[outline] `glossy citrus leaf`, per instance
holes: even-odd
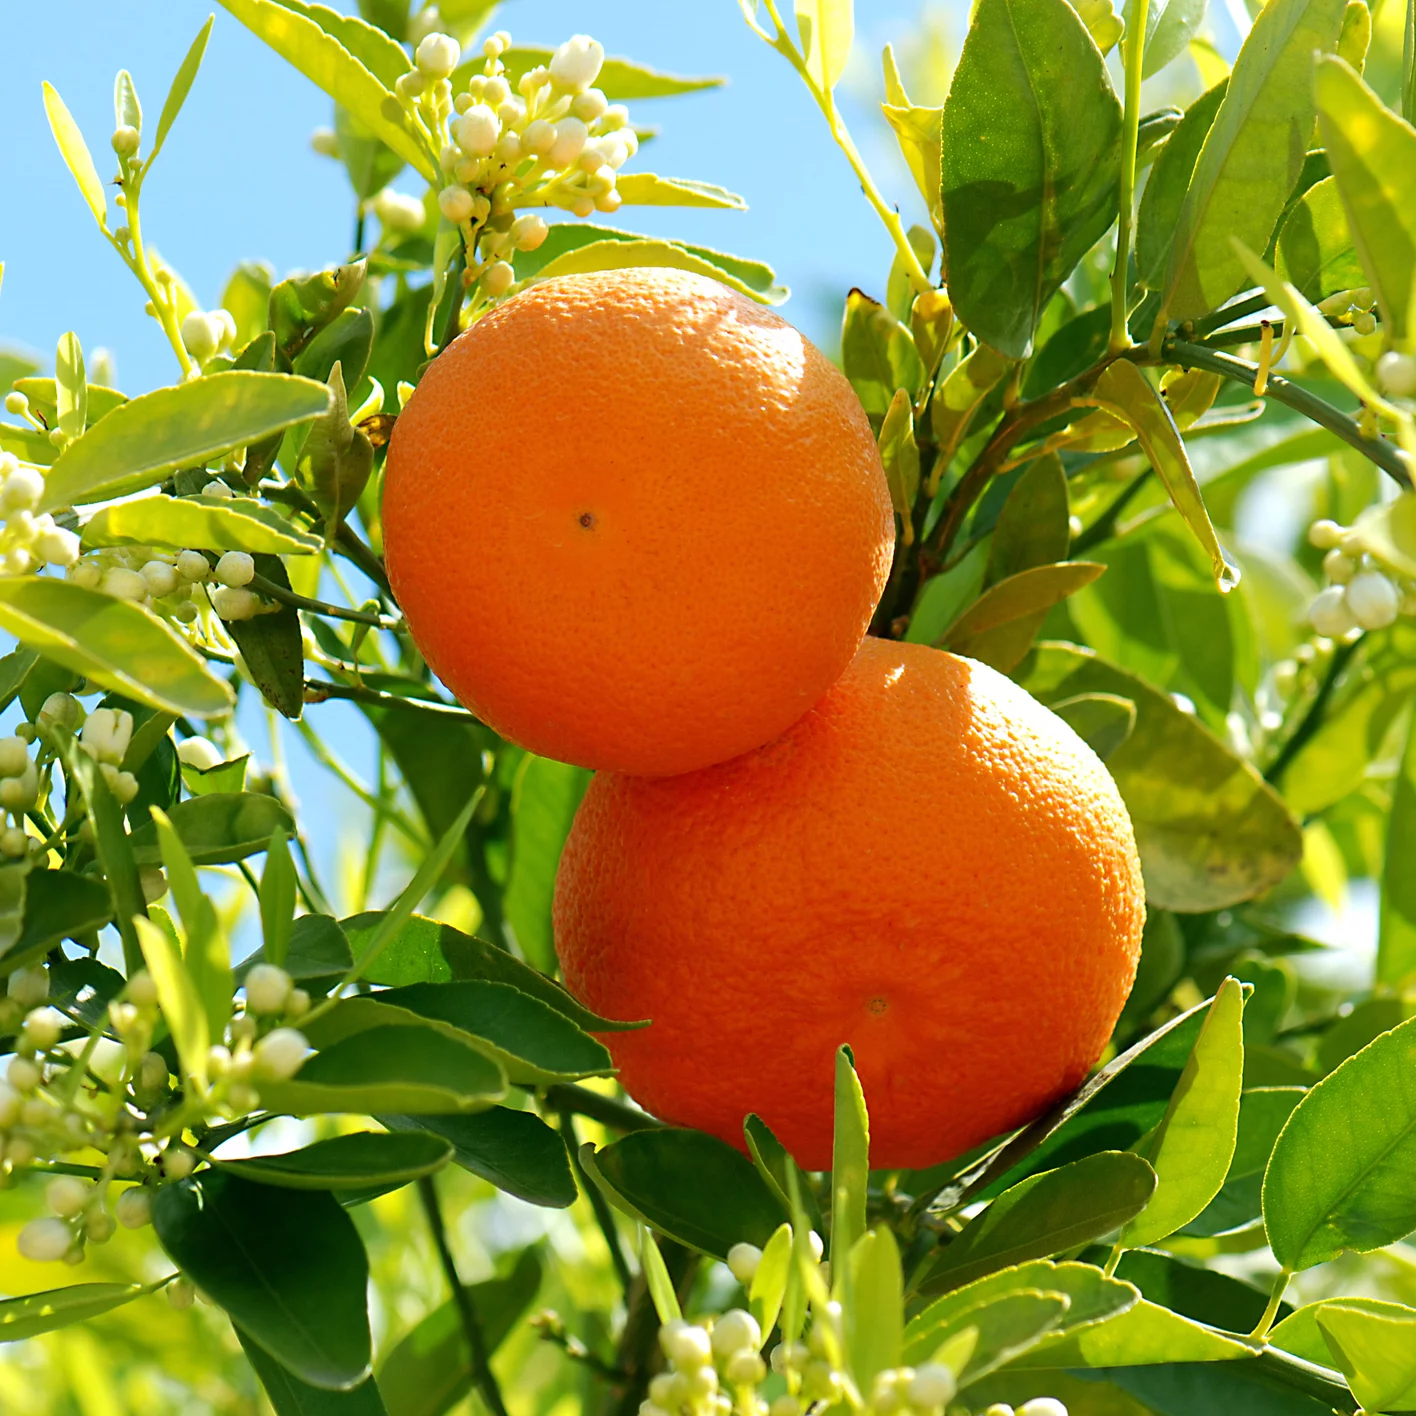
[[[323,1139],[294,1151],[233,1160],[214,1159],[223,1170],[246,1180],[282,1188],[321,1190],[354,1189],[407,1183],[440,1170],[453,1155],[451,1142],[422,1130],[399,1134],[356,1132]]]

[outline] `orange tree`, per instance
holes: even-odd
[[[202,62],[204,27],[154,120],[120,72],[110,156],[96,159],[53,88],[43,98],[59,149],[113,255],[132,272],[179,365],[173,385],[132,396],[88,379],[78,339],[61,336],[52,378],[5,355],[0,624],[16,641],[0,670],[16,731],[0,743],[0,1022],[9,1059],[0,1097],[7,1230],[0,1341],[41,1340],[0,1365],[5,1409],[351,1413],[606,1411],[678,1416],[999,1413],[1416,1410],[1416,1036],[1416,772],[1415,569],[1416,11],[1399,0],[1268,0],[1230,66],[1202,36],[1202,2],[979,0],[944,104],[914,103],[887,48],[884,111],[930,218],[908,230],[861,160],[833,97],[853,41],[850,0],[741,0],[745,20],[805,83],[897,251],[875,294],[847,294],[839,359],[875,434],[896,517],[895,552],[872,632],[963,654],[1011,677],[1102,758],[1133,823],[1149,910],[1135,983],[1098,1069],[1026,1124],[920,1170],[870,1167],[868,1106],[846,1034],[831,1069],[793,1079],[835,1117],[830,1170],[805,1170],[754,1112],[736,1145],[637,1108],[612,1078],[616,1028],[559,985],[550,911],[555,867],[588,774],[502,740],[443,691],[408,633],[383,568],[380,502],[386,448],[402,408],[454,336],[521,291],[580,271],[673,266],[770,305],[784,296],[767,264],[626,230],[621,205],[738,206],[728,190],[644,171],[626,101],[694,87],[572,39],[551,50],[479,32],[490,6],[369,0],[355,17],[300,0],[222,1],[336,102],[323,146],[346,166],[359,208],[358,251],[321,273],[277,281],[260,265],[238,267],[216,310],[203,310],[147,242],[141,195]],[[306,845],[332,823],[299,818],[278,757],[258,763],[232,716],[240,700],[277,714],[368,809],[373,835],[352,889],[321,881]],[[1237,533],[1254,487],[1294,464],[1309,466],[1300,545],[1245,545]],[[1380,887],[1376,957],[1319,944],[1301,927],[1354,884]],[[377,780],[356,780],[319,728],[328,701],[353,703],[377,741]],[[1142,79],[1193,61],[1207,87],[1188,107],[1142,112]],[[757,994],[739,989],[761,1048],[796,1023],[781,989]],[[1046,1042],[1043,1011],[984,1040],[1001,1070]],[[1031,985],[998,969],[966,982],[979,1010]],[[367,886],[385,849],[406,873],[391,903],[370,909]],[[927,1059],[888,1087],[948,1099],[948,1077]],[[406,165],[428,183],[423,201],[387,188]],[[68,1284],[30,1264],[76,1265]]]

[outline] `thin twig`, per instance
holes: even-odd
[[[305,702],[313,704],[330,699],[340,699],[389,708],[414,708],[474,724],[480,722],[476,716],[459,707],[434,699],[417,698],[385,693],[360,685],[353,685],[321,680],[305,680]]]
[[[576,1131],[573,1114],[568,1111],[562,1111],[560,1128],[577,1181],[588,1202],[607,1245],[613,1266],[620,1280],[623,1291],[627,1294],[633,1281],[633,1275],[626,1259],[608,1202],[599,1187],[586,1174],[579,1155],[579,1138]]]
[[[300,595],[260,575],[255,575],[248,584],[248,588],[264,597],[295,608],[333,618],[350,621],[385,630],[394,630],[402,625],[401,619],[387,617],[367,611],[348,608]]]
[[[555,1112],[582,1115],[621,1133],[661,1127],[662,1122],[644,1112],[575,1084],[551,1084],[542,1095],[543,1104]]]
[[[1360,640],[1341,644],[1336,648],[1316,694],[1298,725],[1286,740],[1273,761],[1263,774],[1264,780],[1272,785],[1277,785],[1285,772],[1302,749],[1321,727],[1328,703],[1336,686],[1337,681],[1355,653]]]

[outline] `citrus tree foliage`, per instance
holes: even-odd
[[[353,250],[312,276],[242,264],[211,311],[155,253],[141,224],[142,191],[201,66],[207,23],[154,118],[120,72],[111,145],[96,156],[53,87],[42,101],[83,203],[173,348],[174,383],[128,395],[61,335],[51,378],[20,354],[0,355],[9,421],[1,422],[0,700],[19,726],[0,745],[0,1029],[9,1059],[0,1097],[9,1238],[0,1259],[0,1342],[44,1337],[45,1367],[0,1363],[6,1410],[162,1410],[435,1416],[471,1399],[492,1412],[760,1413],[1026,1410],[1343,1412],[1416,1410],[1416,1100],[1416,494],[1416,140],[1410,4],[1268,0],[1229,67],[1205,37],[1203,1],[978,0],[944,104],[917,103],[887,48],[883,108],[929,222],[908,229],[861,159],[834,98],[854,39],[850,0],[741,0],[745,21],[804,82],[898,251],[892,269],[845,298],[840,359],[877,431],[899,519],[898,556],[873,632],[959,650],[1015,676],[1106,760],[1135,822],[1150,908],[1139,977],[1103,1068],[1026,1129],[926,1173],[870,1170],[868,1109],[845,1044],[837,1059],[834,1171],[804,1174],[757,1116],[744,1117],[744,1148],[660,1123],[617,1095],[599,1019],[556,983],[550,885],[585,774],[504,743],[446,696],[407,637],[380,561],[379,485],[390,429],[429,359],[494,303],[555,274],[648,264],[696,270],[768,304],[786,297],[766,263],[627,230],[621,206],[741,207],[723,187],[646,171],[628,104],[710,85],[610,57],[584,35],[545,49],[490,31],[492,5],[369,0],[352,16],[302,0],[222,0],[226,8],[334,100],[334,125],[316,144],[347,169],[358,219]],[[238,702],[296,734],[366,810],[373,834],[354,884],[321,881],[306,844],[336,826],[298,813],[277,755],[260,761],[235,726]],[[1380,886],[1378,954],[1344,970],[1299,925],[1355,882]],[[1250,489],[1306,465],[1309,533],[1285,553],[1238,534]],[[362,783],[335,755],[320,724],[331,699],[353,705],[376,744],[377,779]],[[1193,67],[1206,79],[1188,107],[1143,111],[1141,79]],[[381,856],[403,876],[390,904],[369,907]]]

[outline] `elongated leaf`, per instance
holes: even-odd
[[[988,397],[1013,365],[987,345],[981,343],[955,365],[931,399],[930,417],[937,448],[936,470],[930,482],[931,496]]]
[[[652,267],[680,269],[712,278],[753,299],[763,299],[760,292],[738,278],[728,269],[674,242],[647,237],[636,240],[609,239],[580,246],[554,259],[541,268],[536,279],[546,279],[564,275],[629,268]]]
[[[259,903],[264,953],[267,961],[281,967],[287,955],[297,901],[297,878],[285,831],[278,824],[273,831],[267,847],[265,867],[260,880]]]
[[[1416,723],[1408,731],[1399,773],[1395,781],[1390,815],[1388,821],[1382,885],[1377,981],[1399,988],[1404,981],[1416,974],[1416,871],[1411,870],[1411,861],[1416,858]]]
[[[911,334],[886,307],[855,288],[846,297],[841,336],[842,367],[868,415],[878,421],[888,413],[898,391],[903,390],[909,395],[916,394],[924,384],[925,370]]]
[[[247,674],[268,704],[289,720],[299,720],[304,708],[304,641],[299,613],[294,606],[282,603],[251,618],[226,622],[225,627],[241,654]],[[284,591],[292,588],[289,574],[280,556],[258,552],[254,557],[256,574]]]
[[[1416,1229],[1416,1190],[1408,1182],[1416,1158],[1416,1094],[1408,1083],[1416,1060],[1416,1018],[1384,1034],[1318,1083],[1295,1109],[1277,1141],[1263,1181],[1263,1212],[1270,1246],[1282,1266],[1297,1271],[1336,1257],[1348,1248],[1363,1253],[1385,1246]]]
[[[61,337],[56,352],[56,385],[55,420],[58,427],[68,438],[76,438],[84,431],[88,420],[88,390],[86,373],[81,345],[77,335],[70,332]]]
[[[1235,1151],[1223,1187],[1202,1213],[1183,1229],[1182,1233],[1207,1236],[1230,1233],[1253,1224],[1261,1215],[1262,1176],[1281,1129],[1304,1094],[1302,1086],[1254,1087],[1241,1094]],[[1256,1313],[1248,1326],[1257,1321]],[[1370,1033],[1363,1041],[1371,1041]]]
[[[1014,486],[999,515],[990,546],[987,579],[991,585],[1035,567],[1054,564],[1066,558],[1070,541],[1068,492],[1065,472],[1056,454],[1050,454],[1030,462]]]
[[[400,1134],[357,1132],[318,1141],[295,1151],[236,1160],[214,1160],[223,1170],[240,1178],[280,1188],[323,1190],[358,1189],[367,1187],[404,1184],[439,1170],[454,1153],[451,1143],[422,1129]]]
[[[725,80],[719,77],[685,77],[661,72],[623,58],[606,56],[595,84],[612,103],[681,95],[723,85]],[[507,79],[513,88],[525,73],[536,66],[548,66],[554,52],[553,48],[518,44],[501,55]],[[482,62],[478,58],[463,66],[457,73],[464,79],[482,71]],[[453,77],[456,88],[458,75]]]
[[[640,1243],[641,1267],[644,1278],[661,1325],[681,1319],[682,1313],[676,1292],[659,1248],[650,1230],[641,1224],[638,1229]]]
[[[908,545],[913,541],[912,511],[919,487],[920,473],[920,456],[914,433],[910,394],[901,388],[896,390],[882,421],[879,436],[879,449],[894,510],[901,520],[903,541]]]
[[[143,545],[274,554],[318,552],[323,542],[254,499],[224,500],[202,496],[182,498],[151,496],[103,507],[83,526],[84,547]]]
[[[1242,1360],[1255,1356],[1253,1346],[1143,1299],[1112,1320],[1041,1344],[1018,1362],[1020,1368],[1112,1368]]]
[[[1202,1030],[1146,1155],[1157,1173],[1156,1191],[1143,1211],[1123,1230],[1122,1241],[1127,1247],[1141,1247],[1173,1233],[1200,1214],[1222,1187],[1235,1150],[1244,1066],[1243,1016],[1244,996],[1238,980],[1227,977],[1211,1004]]]
[[[1269,1340],[1272,1345],[1314,1364],[1331,1366],[1333,1358],[1316,1320],[1326,1307],[1335,1302],[1343,1306],[1376,1315],[1400,1319],[1411,1311],[1406,1305],[1377,1299],[1347,1297],[1334,1300],[1321,1300],[1300,1307],[1283,1318],[1270,1332]]]
[[[588,1143],[580,1156],[590,1177],[617,1207],[660,1232],[723,1260],[733,1244],[746,1241],[764,1247],[786,1217],[784,1208],[747,1159],[725,1143],[702,1132],[664,1128],[631,1133],[596,1152]]]
[[[329,390],[314,381],[285,374],[230,370],[137,397],[121,405],[60,454],[47,476],[42,510],[115,498],[151,486],[178,468],[193,466],[324,413],[329,405]]]
[[[1381,308],[1383,322],[1396,340],[1411,332],[1413,278],[1416,274],[1416,129],[1386,107],[1348,63],[1338,58],[1328,57],[1319,62],[1315,76],[1320,131],[1351,228],[1353,240],[1368,282]]]
[[[1095,693],[1084,694],[1054,702],[1050,706],[1088,745],[1104,762],[1127,740],[1134,729],[1137,717],[1136,707],[1132,701],[1117,694]]]
[[[184,1074],[201,1088],[206,1084],[210,1037],[206,1014],[194,983],[176,946],[165,930],[151,920],[140,916],[134,922],[146,965],[154,981],[163,1015],[171,1031]]]
[[[296,14],[311,20],[359,61],[387,87],[392,89],[399,78],[413,67],[404,49],[379,27],[356,15],[345,15],[328,6],[303,0],[274,0],[280,5]]]
[[[925,202],[936,230],[942,230],[943,215],[941,182],[943,106],[922,106],[911,102],[902,82],[892,47],[887,43],[882,56],[886,100],[880,108],[894,132],[907,165]]]
[[[129,602],[52,577],[14,577],[0,581],[0,629],[94,683],[151,708],[176,715],[215,716],[228,711],[234,699],[229,687],[211,673],[203,659],[179,636],[149,612]]]
[[[946,1248],[921,1287],[923,1293],[932,1294],[962,1286],[993,1271],[1076,1248],[1114,1232],[1142,1210],[1156,1188],[1156,1173],[1144,1159],[1127,1152],[1103,1151],[1050,1171],[1034,1174],[1002,1194]]]
[[[467,1043],[428,1027],[388,1026],[365,1030],[327,1046],[307,1060],[291,1080],[260,1083],[261,1102],[271,1110],[296,1115],[328,1113],[434,1115],[486,1109],[504,1096],[505,1078],[497,1064]]]
[[[1293,284],[1306,299],[1315,303],[1339,291],[1355,289],[1367,282],[1355,252],[1352,236],[1335,178],[1327,178],[1311,187],[1289,213],[1279,233],[1275,256],[1275,269],[1280,278]]]
[[[1101,57],[1078,15],[1065,0],[979,0],[945,106],[943,120],[944,269],[951,298],[960,318],[982,339],[1009,358],[1026,357],[1044,306],[1077,262],[1115,218],[1119,173],[1120,110]]]
[[[385,1115],[377,1118],[392,1130],[430,1132],[452,1144],[454,1163],[528,1203],[564,1209],[575,1201],[578,1192],[562,1137],[532,1112],[498,1106],[476,1114],[414,1117]]]
[[[105,882],[68,870],[34,870],[26,879],[23,923],[19,937],[5,954],[7,967],[12,960],[42,952],[62,939],[96,930],[113,918],[113,901]]]
[[[1207,1325],[1238,1333],[1251,1331],[1264,1313],[1269,1295],[1263,1288],[1217,1271],[1197,1266],[1153,1249],[1131,1250],[1121,1258],[1113,1276],[1136,1285],[1146,1300]],[[1280,1308],[1284,1316],[1290,1310]]]
[[[1031,567],[995,583],[958,618],[945,633],[940,644],[958,653],[979,659],[1007,673],[1026,655],[1047,611],[1102,575],[1107,567],[1099,562],[1077,561]]]
[[[837,1049],[835,1064],[834,1134],[832,1164],[832,1253],[844,1269],[856,1243],[865,1234],[869,1161],[869,1122],[863,1090],[848,1048]]]
[[[294,823],[287,809],[276,798],[255,793],[214,793],[174,803],[169,813],[172,826],[194,865],[228,864],[264,850],[277,827],[289,835],[294,833]],[[155,825],[149,822],[132,834],[133,852],[139,864],[163,864]]]
[[[764,1332],[770,1332],[781,1314],[788,1281],[788,1269],[791,1262],[793,1237],[790,1223],[784,1222],[773,1234],[768,1244],[764,1246],[761,1259],[749,1287],[749,1302],[751,1311]]]
[[[853,0],[794,0],[794,7],[802,51],[805,57],[808,71],[819,86],[828,91],[835,87],[846,67],[853,38]]]
[[[794,1159],[765,1122],[755,1114],[750,1114],[744,1119],[743,1130],[748,1152],[756,1168],[785,1209],[791,1210],[793,1183],[800,1180],[799,1170]],[[799,1206],[810,1228],[820,1235],[825,1235],[826,1229],[813,1189],[803,1184],[797,1184]]]
[[[744,210],[747,204],[743,198],[715,184],[682,178],[669,178],[649,173],[635,172],[619,177],[616,186],[624,205],[678,206]]]
[[[369,1373],[370,1341],[366,1303],[367,1260],[351,1219],[329,1194],[256,1185],[219,1170],[204,1170],[191,1178],[159,1189],[153,1207],[153,1220],[160,1243],[179,1267],[257,1343],[303,1381],[323,1388],[344,1389],[359,1384]]]
[[[33,411],[38,412],[51,427],[59,417],[59,388],[57,379],[44,377],[26,377],[15,380],[15,390],[25,394]],[[86,423],[90,426],[100,420],[115,408],[128,401],[125,394],[103,385],[85,383],[85,394],[87,402]]]
[[[878,1372],[899,1367],[903,1333],[903,1279],[899,1251],[891,1230],[882,1226],[863,1235],[849,1252],[851,1309],[845,1323],[844,1343],[851,1373],[860,1391],[870,1391]]]
[[[153,144],[147,160],[149,167],[161,149],[184,104],[199,71],[215,17],[210,15],[191,45],[172,81],[160,115]]]
[[[1333,52],[1341,29],[1345,0],[1276,0],[1260,11],[1241,49],[1218,110],[1197,159],[1169,250],[1161,304],[1172,319],[1194,318],[1214,310],[1246,284],[1246,272],[1230,244],[1235,237],[1254,250],[1264,251],[1301,170],[1316,116],[1310,75],[1314,51]]]
[[[1163,7],[1152,5],[1149,13],[1142,69],[1142,77],[1151,77],[1183,54],[1204,19],[1207,6],[1206,0],[1167,0]]]
[[[153,1291],[151,1286],[117,1283],[85,1283],[35,1293],[0,1301],[0,1343],[24,1340],[102,1315]]]
[[[1183,713],[1168,696],[1076,646],[1043,643],[1017,673],[1018,680],[1046,704],[1088,693],[1112,693],[1136,704],[1136,729],[1109,759],[1107,764],[1127,805],[1136,834],[1150,902],[1158,907],[1185,911],[1221,909],[1262,892],[1285,877],[1302,856],[1301,833],[1286,805],[1256,772],[1190,714]]]
[[[1416,1411],[1416,1309],[1409,1309],[1401,1316],[1373,1313],[1339,1303],[1325,1304],[1315,1318],[1338,1367],[1343,1371],[1353,1392],[1366,1410],[1386,1412]]]
[[[372,1376],[348,1390],[327,1390],[302,1382],[276,1360],[237,1325],[233,1329],[277,1416],[388,1416],[378,1387]]]
[[[1004,1366],[1016,1361],[1063,1325],[1070,1308],[1070,1296],[1061,1291],[1022,1288],[982,1300],[955,1318],[942,1333],[941,1354],[950,1351],[954,1343],[963,1340],[968,1356],[956,1375],[962,1389]]]
[[[181,917],[185,938],[184,962],[206,1018],[209,1038],[223,1038],[232,1010],[232,974],[227,936],[220,926],[212,902],[201,889],[194,865],[178,831],[164,811],[153,809],[150,822],[156,834],[161,862],[167,876],[170,890]]]
[[[42,84],[44,106],[51,130],[66,165],[73,176],[87,205],[100,226],[106,226],[106,198],[103,185],[81,132],[57,91],[47,81]]]
[[[337,38],[311,16],[313,11],[324,7],[300,7],[271,0],[221,0],[224,8],[367,127],[371,132],[431,182],[438,180],[438,166],[426,136],[417,128],[382,80],[354,55]]]

